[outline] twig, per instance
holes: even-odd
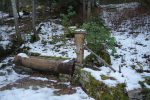
[[[115,72],[117,71],[111,67],[112,66],[107,63],[99,56],[90,49],[85,45],[83,46],[88,50],[94,55],[95,55],[99,63],[102,63],[107,66],[112,70]]]
[[[148,70],[136,69],[137,72],[141,73],[145,72],[150,73],[150,70]]]

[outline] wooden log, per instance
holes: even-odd
[[[74,59],[67,62],[63,62],[63,60],[54,60],[42,59],[44,58],[29,56],[31,57],[22,57],[17,55],[14,60],[14,63],[18,66],[22,66],[36,70],[42,71],[49,72],[59,73],[72,75],[74,73],[75,61]]]

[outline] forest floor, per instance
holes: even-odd
[[[102,71],[97,71],[87,68],[83,69],[87,71],[92,73],[90,74],[98,80],[103,82],[110,87],[115,86],[120,83],[126,83],[126,91],[130,91],[136,89],[141,89],[141,82],[146,88],[150,88],[150,71],[150,55],[150,14],[141,8],[138,3],[130,3],[126,4],[120,4],[104,5],[100,5],[102,9],[101,17],[105,23],[106,26],[110,28],[113,37],[115,37],[117,42],[116,49],[117,52],[111,56],[112,67],[118,72],[113,73],[109,68],[104,66],[99,68]],[[95,100],[90,97],[79,87],[71,85],[69,76],[60,77],[58,78],[51,75],[47,75],[39,73],[35,73],[31,75],[27,75],[17,74],[14,70],[15,65],[13,63],[14,55],[10,55],[2,60],[0,64],[0,100],[28,100],[32,99],[43,100],[71,100],[69,99],[78,100]],[[76,58],[74,42],[74,39],[64,39],[63,36],[64,33],[63,26],[55,23],[52,19],[51,22],[46,22],[40,23],[37,27],[41,26],[41,30],[39,34],[40,40],[34,43],[27,42],[23,44],[20,48],[29,55],[52,56],[68,59]],[[8,38],[7,34],[14,34],[14,28],[7,25],[0,27],[0,31],[2,32],[4,40],[0,42],[0,44],[7,46],[8,42],[7,43]],[[103,75],[115,78],[115,80],[107,79],[104,80],[99,77]],[[85,51],[85,57],[90,54],[86,49]],[[111,50],[107,51],[111,54]]]

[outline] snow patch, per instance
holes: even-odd
[[[20,53],[16,56],[19,56],[23,58],[28,58],[30,57],[26,54],[24,53]]]
[[[35,77],[30,77],[30,79],[39,80],[44,81],[48,81],[48,79],[47,78]]]
[[[9,99],[14,100],[35,100],[33,99],[38,100],[72,100],[70,99],[75,100],[95,100],[92,98],[88,97],[88,95],[79,87],[75,88],[77,92],[73,94],[67,95],[59,95],[61,96],[55,95],[53,92],[57,89],[49,88],[40,88],[37,90],[32,90],[32,87],[29,88],[31,89],[14,89],[10,90],[0,91],[0,100],[11,100]]]

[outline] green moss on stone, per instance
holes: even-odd
[[[150,89],[146,88],[145,88],[142,90],[143,100],[150,100]]]
[[[149,86],[150,84],[150,77],[146,77],[145,80],[145,81]]]
[[[97,100],[127,100],[129,99],[125,92],[124,93],[125,84],[119,84],[115,87],[109,87],[103,83],[97,80],[92,76],[91,75],[89,72],[82,70],[81,69],[81,74],[80,79],[79,79],[82,86],[87,92],[89,95],[93,97]]]
[[[40,53],[37,53],[31,52],[31,56],[40,56]]]

